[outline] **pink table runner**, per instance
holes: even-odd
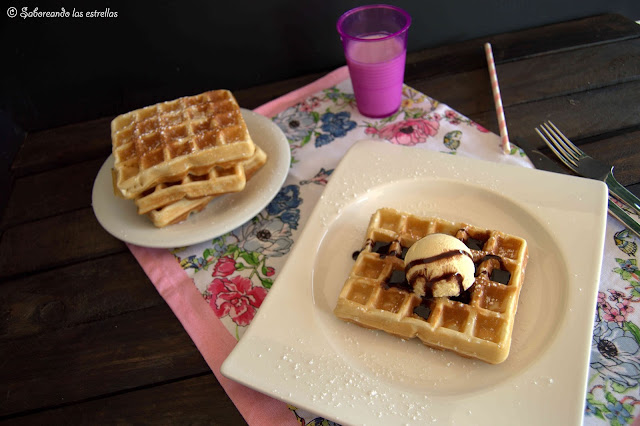
[[[220,372],[220,366],[240,338],[267,294],[305,222],[336,165],[350,146],[359,139],[378,138],[397,144],[531,167],[524,153],[513,145],[509,155],[502,155],[500,138],[452,109],[405,85],[401,110],[388,119],[376,120],[361,116],[356,109],[347,68],[343,67],[308,85],[259,107],[255,111],[273,119],[285,133],[292,149],[292,167],[283,188],[269,206],[253,220],[219,238],[189,247],[170,249],[151,249],[129,244],[130,249],[157,289],[183,325],[221,384],[249,424],[307,424],[319,419],[314,414],[303,412],[227,379]],[[586,407],[585,424],[629,424],[638,411],[640,370],[640,312],[634,308],[640,301],[640,279],[637,264],[637,239],[617,222],[609,218],[593,341]]]

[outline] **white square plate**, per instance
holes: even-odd
[[[432,421],[461,424],[521,425],[582,424],[594,313],[600,273],[607,208],[607,190],[603,182],[370,141],[356,143],[336,169],[279,276],[248,330],[222,366],[222,374],[261,392],[343,424],[423,424]],[[380,207],[390,207],[424,216],[433,216],[499,230],[525,238],[529,245],[529,258],[515,322],[510,356],[503,364],[491,365],[427,347],[415,339],[403,340],[380,331],[368,330],[337,319],[333,314],[338,295],[353,264],[351,253],[361,248],[370,216]]]

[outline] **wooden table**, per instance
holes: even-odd
[[[179,322],[157,292],[123,242],[112,237],[98,224],[91,208],[91,191],[95,176],[111,150],[109,123],[111,117],[27,135],[11,169],[15,178],[9,203],[0,226],[0,420],[9,423],[177,423],[238,424],[244,422]],[[497,125],[482,44],[489,41],[493,46],[511,139],[530,146],[543,146],[532,128],[550,118],[588,153],[616,166],[616,177],[635,194],[640,195],[640,26],[622,16],[606,15],[410,53],[406,70],[406,83],[455,109],[497,133]],[[318,74],[235,92],[241,105],[250,109],[322,76]]]

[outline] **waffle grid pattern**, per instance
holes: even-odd
[[[200,175],[208,173],[215,165],[243,160],[251,156],[255,148],[250,137],[239,107],[231,92],[227,90],[216,90],[194,96],[186,97],[145,107],[116,117],[111,123],[112,147],[115,160],[115,183],[124,198],[132,199],[157,184],[184,178],[187,174]]]
[[[493,364],[503,362],[509,354],[514,320],[528,256],[526,240],[497,231],[478,228],[468,224],[451,222],[437,218],[420,217],[385,207],[375,212],[370,221],[363,250],[359,254],[339,296],[334,312],[337,317],[364,327],[382,330],[406,339],[417,337],[425,344],[432,347],[451,350],[465,357],[478,359]],[[388,285],[394,271],[404,271],[403,252],[415,242],[430,233],[442,233],[454,236],[469,245],[476,268],[475,284],[466,292],[466,298],[436,298],[425,300],[400,286]],[[374,242],[389,243],[387,254],[373,251]],[[507,285],[494,280],[500,276],[508,276]]]

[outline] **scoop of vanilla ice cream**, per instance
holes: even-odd
[[[407,280],[413,287],[414,293],[421,297],[429,296],[438,297],[445,297],[458,296],[462,289],[467,290],[474,282],[475,269],[470,250],[463,242],[452,236],[444,234],[431,234],[418,241],[409,248],[405,257],[405,271]]]

